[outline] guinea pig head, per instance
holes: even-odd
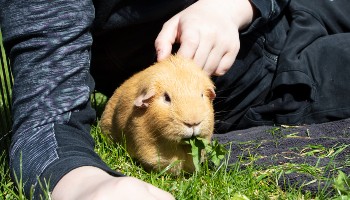
[[[214,112],[212,103],[215,96],[214,86],[209,76],[191,61],[176,58],[172,58],[164,62],[160,62],[149,71],[147,79],[144,81],[139,93],[134,102],[136,109],[144,109],[144,114],[145,126],[149,128],[148,132],[155,135],[150,136],[160,139],[180,143],[185,139],[193,137],[200,137],[210,140],[212,136],[214,127]]]

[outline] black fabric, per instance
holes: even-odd
[[[144,24],[151,24],[156,21],[167,19],[179,12],[191,4],[195,2],[195,0],[185,0],[171,1],[151,0],[146,1],[134,0],[107,0],[109,1],[92,0],[95,8],[95,18],[93,27],[92,31],[95,36],[102,36],[110,31],[114,31],[121,28],[121,29],[139,25]],[[141,33],[146,33],[146,31],[142,31]]]
[[[333,179],[340,170],[350,175],[350,119],[350,95],[350,86],[348,78],[350,74],[350,21],[346,15],[350,9],[350,3],[344,0],[332,1],[310,0],[312,1],[292,0],[282,16],[266,26],[259,29],[250,38],[256,36],[256,40],[250,43],[245,40],[249,35],[242,36],[242,49],[234,65],[226,75],[215,80],[218,90],[215,104],[216,118],[216,131],[215,138],[221,143],[232,143],[229,163],[242,162],[248,164],[254,164],[265,169],[280,169],[281,175],[277,183],[286,189],[290,187],[301,187],[302,191],[308,191],[314,194],[321,190],[333,192]],[[315,174],[289,167],[294,164],[316,167],[320,170]],[[297,127],[275,126],[276,125],[299,125]],[[252,162],[249,156],[255,156],[256,160]],[[325,151],[334,152],[327,156]]]
[[[334,192],[333,183],[334,179],[337,175],[339,169],[346,174],[350,174],[350,119],[331,122],[294,127],[278,126],[262,126],[241,130],[234,131],[224,134],[217,134],[213,137],[222,144],[232,144],[226,146],[230,152],[229,156],[229,164],[233,164],[239,162],[243,163],[239,166],[254,165],[260,167],[262,171],[269,169],[272,173],[275,168],[275,175],[281,175],[278,180],[279,185],[285,189],[292,187],[300,188],[304,192],[310,192],[314,194],[322,190],[329,191],[330,193]],[[316,170],[302,170],[302,165],[318,168]],[[293,167],[294,163],[298,165]]]
[[[306,1],[292,0],[286,10],[285,14],[270,24],[252,33],[261,37],[252,45],[242,37],[242,49],[234,65],[226,75],[215,80],[218,91],[218,97],[215,103],[216,116],[217,120],[216,127],[217,133],[224,133],[231,130],[248,128],[253,126],[286,124],[293,125],[319,123],[350,117],[350,88],[348,82],[350,71],[350,36],[349,32],[350,24],[346,14],[350,8],[350,4],[346,1]],[[270,61],[275,59],[275,63]]]
[[[287,36],[287,32],[289,24],[285,16],[281,16],[262,28],[247,34],[242,34],[240,38],[241,42],[241,48],[235,62],[228,72],[223,76],[213,78],[216,88],[217,97],[214,101],[215,115],[216,119],[215,128],[216,133],[224,133],[233,130],[262,125],[268,123],[272,124],[273,116],[268,116],[271,121],[269,122],[258,120],[252,122],[245,120],[244,116],[251,112],[252,108],[258,107],[266,104],[271,95],[271,89],[278,65],[278,58]]]
[[[346,14],[350,8],[350,4],[346,1],[292,1],[290,5],[289,19],[291,18],[291,23],[287,41],[281,53],[276,78],[273,84],[273,88],[276,92],[271,103],[266,107],[270,107],[274,105],[294,107],[292,104],[299,104],[293,109],[289,109],[287,114],[282,113],[276,116],[276,122],[279,124],[294,124],[323,122],[350,117],[350,99],[348,95],[350,88],[348,83],[348,79],[350,72],[350,34],[350,20],[347,20]],[[284,99],[289,100],[281,91],[288,90],[295,100],[290,102],[284,101]]]
[[[116,88],[129,77],[136,72],[141,70],[152,64],[156,61],[156,57],[154,43],[156,36],[162,26],[161,22],[156,22],[151,24],[147,24],[118,29],[105,34],[103,37],[95,37],[92,49],[91,71],[96,83],[96,90],[108,96],[111,96]],[[142,36],[139,35],[142,31]]]
[[[153,64],[156,60],[154,42],[157,36],[166,20],[194,2],[195,1],[159,1],[158,0],[143,2],[136,1],[126,2],[120,2],[116,1],[107,3],[106,5],[100,2],[95,2],[96,12],[96,17],[93,29],[94,42],[92,48],[91,72],[96,82],[96,89],[108,96],[111,96],[116,88],[129,77],[135,73]],[[110,16],[105,14],[110,12]]]
[[[50,180],[49,191],[52,191],[54,186],[55,186],[62,176],[74,169],[83,166],[93,166],[101,169],[114,176],[125,176],[121,173],[113,170],[106,165],[95,151],[94,152],[95,143],[92,137],[85,132],[90,132],[90,125],[95,116],[90,104],[86,104],[85,106],[80,108],[79,111],[73,112],[70,120],[67,125],[59,124],[55,124],[55,132],[57,144],[57,153],[60,158],[53,164],[47,167],[46,169],[40,177],[41,183],[44,183]],[[39,195],[43,195],[39,183],[36,189],[36,198],[39,198]]]

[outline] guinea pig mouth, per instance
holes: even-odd
[[[196,125],[189,126],[187,125],[182,127],[181,129],[181,133],[179,133],[180,139],[181,137],[180,142],[182,144],[189,144],[189,141],[194,139],[200,136],[203,130],[202,130],[200,125],[198,124]]]
[[[182,134],[182,138],[184,139],[188,139],[194,137],[199,136],[201,132],[201,130],[199,126],[193,126],[191,127],[185,127]]]
[[[194,140],[198,137],[195,136],[191,136],[193,137],[186,138],[182,138],[181,143],[181,144],[186,145],[190,144],[190,140]]]

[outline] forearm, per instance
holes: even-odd
[[[92,165],[108,170],[93,150],[94,143],[89,133],[90,123],[94,120],[95,114],[89,103],[89,97],[94,85],[89,73],[90,49],[92,39],[89,30],[94,17],[93,4],[89,1],[75,1],[62,0],[53,2],[37,1],[3,1],[0,18],[4,41],[10,57],[14,77],[13,98],[13,117],[14,121],[12,142],[10,152],[10,165],[17,177],[22,173],[26,194],[29,194],[30,187],[35,186],[36,194],[39,189],[37,178],[50,180],[50,189],[55,186],[58,180],[69,171],[77,167],[85,165]]]

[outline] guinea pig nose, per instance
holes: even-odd
[[[201,122],[184,122],[185,125],[190,128],[198,126]]]

